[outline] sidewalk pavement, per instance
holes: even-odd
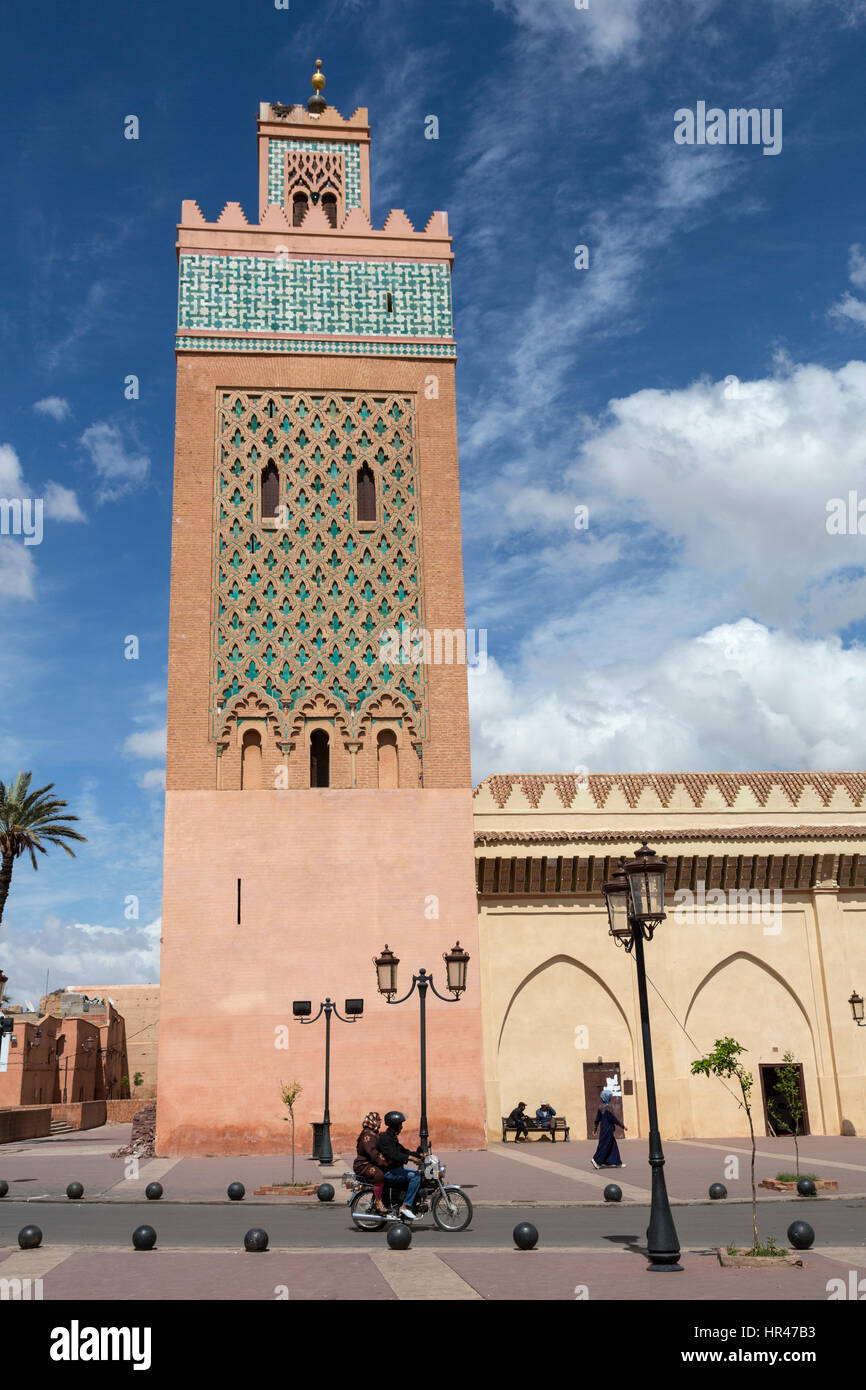
[[[802,1267],[756,1270],[722,1269],[713,1250],[685,1250],[681,1256],[684,1274],[649,1275],[644,1256],[628,1251],[572,1248],[523,1252],[508,1248],[459,1250],[457,1235],[453,1250],[440,1254],[414,1247],[407,1251],[391,1251],[382,1239],[368,1252],[353,1246],[310,1251],[272,1249],[258,1256],[235,1250],[133,1252],[128,1249],[47,1247],[32,1251],[0,1250],[0,1280],[42,1279],[39,1293],[44,1300],[106,1301],[149,1300],[374,1300],[378,1301],[459,1300],[677,1301],[685,1298],[710,1302],[750,1300],[789,1302],[858,1297],[866,1288],[864,1250],[804,1252]],[[10,1297],[2,1285],[0,1299]]]
[[[253,1197],[256,1187],[291,1179],[291,1155],[140,1159],[136,1167],[128,1158],[112,1159],[110,1154],[130,1141],[131,1125],[111,1126],[0,1146],[0,1177],[8,1181],[10,1200],[63,1198],[67,1184],[75,1179],[85,1186],[85,1200],[140,1201],[146,1183],[158,1179],[164,1186],[164,1201],[225,1201],[228,1183],[239,1180],[246,1186],[246,1204],[285,1203],[285,1197]],[[619,1142],[625,1168],[596,1171],[591,1167],[592,1141],[494,1143],[485,1151],[439,1151],[448,1168],[447,1179],[466,1188],[474,1204],[600,1203],[605,1185],[613,1181],[623,1189],[623,1202],[650,1200],[650,1175],[645,1138]],[[671,1141],[665,1144],[667,1190],[672,1202],[706,1201],[709,1183],[722,1180],[728,1190],[728,1200],[750,1200],[750,1146],[742,1137]],[[837,1182],[840,1197],[866,1194],[866,1138],[812,1136],[800,1141],[800,1169]],[[760,1137],[756,1167],[757,1181],[794,1168],[792,1141]],[[304,1155],[296,1156],[295,1181],[338,1183],[342,1173],[351,1169],[353,1155],[342,1154],[331,1168],[322,1168]],[[758,1188],[761,1202],[786,1200],[778,1194]]]

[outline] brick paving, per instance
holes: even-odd
[[[773,1302],[828,1300],[828,1281],[841,1278],[848,1285],[852,1266],[845,1251],[835,1260],[829,1252],[803,1254],[804,1266],[754,1271],[722,1269],[713,1250],[685,1250],[681,1257],[684,1273],[649,1274],[644,1256],[629,1250],[568,1249],[559,1251],[499,1249],[391,1252],[383,1241],[367,1253],[343,1248],[317,1252],[273,1249],[259,1256],[236,1250],[196,1252],[157,1249],[149,1253],[112,1249],[59,1250],[60,1260],[43,1274],[38,1252],[6,1251],[0,1262],[3,1277],[42,1277],[44,1300],[122,1301],[139,1299],[159,1301],[188,1300],[398,1300],[480,1298],[489,1301],[675,1301],[685,1299],[712,1302],[754,1300]],[[858,1277],[863,1277],[862,1254]]]
[[[224,1201],[229,1182],[239,1180],[246,1186],[248,1205],[256,1187],[290,1178],[290,1155],[185,1158],[178,1161],[141,1160],[137,1175],[128,1177],[124,1159],[112,1159],[109,1154],[129,1141],[130,1126],[126,1124],[0,1147],[0,1176],[9,1181],[9,1198],[62,1197],[70,1180],[82,1181],[88,1199],[132,1200],[154,1176],[163,1183],[166,1201]],[[645,1139],[620,1141],[626,1169],[594,1171],[589,1160],[595,1144],[579,1139],[566,1144],[534,1140],[524,1145],[494,1143],[485,1151],[440,1151],[450,1179],[466,1187],[474,1203],[600,1202],[605,1184],[617,1181],[628,1200],[647,1200],[651,1189]],[[666,1181],[672,1201],[706,1201],[709,1182],[724,1181],[731,1201],[750,1199],[748,1140],[739,1137],[665,1143]],[[840,1197],[866,1193],[866,1138],[815,1137],[801,1141],[801,1169],[838,1181]],[[761,1137],[758,1142],[757,1180],[793,1169],[793,1145],[788,1141]],[[339,1155],[333,1168],[322,1168],[302,1154],[296,1157],[295,1176],[297,1181],[329,1181],[339,1188],[340,1175],[351,1167],[351,1155]],[[780,1201],[780,1195],[759,1188],[760,1202]],[[739,1176],[725,1176],[729,1158],[737,1160]],[[276,1197],[255,1199],[264,1204],[286,1200]]]

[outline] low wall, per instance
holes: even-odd
[[[51,1106],[21,1106],[0,1109],[0,1144],[49,1135],[52,1115]]]
[[[106,1121],[106,1101],[95,1101],[61,1104],[55,1104],[51,1106],[51,1121],[67,1122],[75,1130],[87,1129],[104,1125]]]
[[[127,1123],[131,1122],[135,1115],[148,1104],[148,1097],[131,1099],[110,1100],[106,1102],[106,1108],[107,1114],[106,1123],[113,1124]]]

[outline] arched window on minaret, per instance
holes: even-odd
[[[247,790],[262,789],[262,745],[260,733],[254,729],[249,729],[243,734],[242,753],[241,788]]]
[[[383,730],[378,734],[377,743],[378,767],[378,785],[380,789],[399,789],[399,775],[397,737],[393,730]]]
[[[308,209],[309,203],[307,193],[299,191],[294,194],[292,205],[293,221],[293,226],[300,226],[303,221]]]
[[[357,472],[357,521],[376,522],[376,494],[375,479],[372,471],[365,462]]]
[[[317,729],[312,732],[310,740],[310,788],[320,788],[329,786],[329,737],[326,731]]]
[[[278,515],[279,503],[279,473],[272,459],[261,471],[261,514],[263,518],[272,518]]]
[[[331,192],[326,192],[322,194],[321,204],[330,224],[334,229],[337,225],[337,198],[335,194]]]

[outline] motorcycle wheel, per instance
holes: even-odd
[[[463,1191],[456,1187],[446,1187],[445,1191],[436,1193],[432,1201],[432,1213],[435,1224],[443,1231],[458,1232],[465,1230],[469,1225],[473,1216],[473,1209],[471,1201]]]
[[[351,1216],[355,1225],[359,1230],[370,1231],[380,1230],[386,1223],[386,1218],[374,1210],[375,1199],[371,1190],[362,1190],[351,1199],[349,1207]]]

